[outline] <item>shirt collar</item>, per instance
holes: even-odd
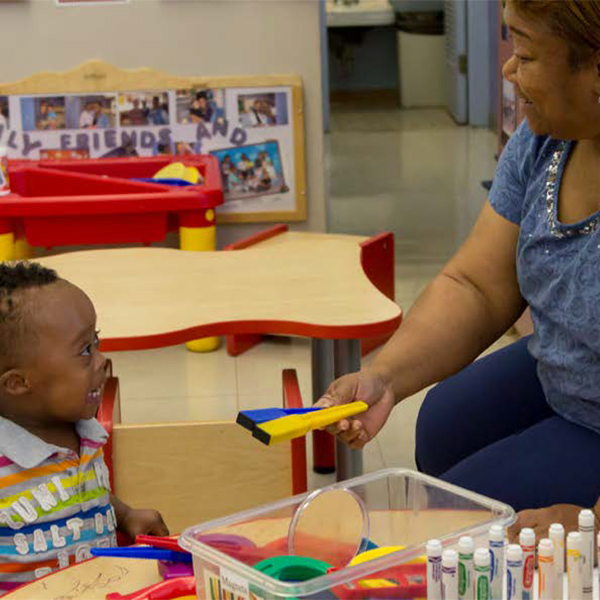
[[[54,454],[66,449],[46,442],[10,420],[0,417],[0,453],[21,467],[26,469],[38,466]],[[76,430],[80,438],[85,438],[101,444],[107,443],[108,435],[106,431],[95,418],[85,420],[81,420],[76,423]]]

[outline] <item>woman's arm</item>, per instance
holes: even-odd
[[[516,250],[519,232],[519,227],[497,214],[488,201],[469,237],[456,254],[422,293],[395,334],[368,368],[392,384],[396,402],[458,371],[467,365],[510,327],[524,310],[525,303],[520,293],[516,273]]]

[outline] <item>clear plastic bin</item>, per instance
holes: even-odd
[[[368,514],[368,545],[381,547],[402,545],[404,549],[354,566],[346,567],[303,581],[281,581],[254,569],[252,565],[267,556],[272,557],[290,554],[287,545],[289,529],[297,510],[310,494],[304,494],[189,528],[180,536],[180,545],[192,553],[197,587],[197,597],[201,599],[270,600],[285,598],[342,599],[384,597],[405,597],[400,590],[391,591],[384,596],[364,588],[364,583],[389,576],[390,570],[424,556],[426,542],[434,537],[440,539],[445,547],[455,547],[463,534],[473,536],[476,547],[487,546],[487,534],[491,524],[509,525],[515,521],[515,511],[507,505],[407,469],[387,469],[329,486],[323,490],[348,489],[361,499]],[[216,539],[224,534],[243,537],[247,545],[245,549],[218,549],[212,545],[211,536]],[[321,550],[337,540],[323,539],[318,542]],[[339,513],[330,517],[339,521]]]

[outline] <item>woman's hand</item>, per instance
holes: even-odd
[[[534,530],[537,543],[541,539],[548,538],[550,524],[559,523],[563,525],[565,530],[565,540],[568,533],[572,531],[578,531],[578,517],[582,507],[570,504],[557,504],[546,508],[525,510],[521,511],[517,514],[517,521],[508,529],[508,536],[510,543],[518,543],[518,538],[520,530],[524,528],[530,528]]]
[[[361,371],[342,376],[331,384],[321,399],[317,402],[317,406],[326,407],[348,403],[357,400],[363,401],[371,406],[367,411],[350,419],[344,419],[326,429],[356,450],[361,448],[376,435],[386,422],[394,405],[394,394],[390,382],[380,374],[366,368]]]

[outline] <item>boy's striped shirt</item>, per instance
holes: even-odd
[[[89,558],[91,547],[116,545],[116,517],[110,503],[110,489],[108,471],[103,458],[103,447],[107,439],[107,433],[95,419],[80,421],[76,425],[80,440],[80,454],[45,442],[11,421],[0,417],[0,594],[52,571]]]

